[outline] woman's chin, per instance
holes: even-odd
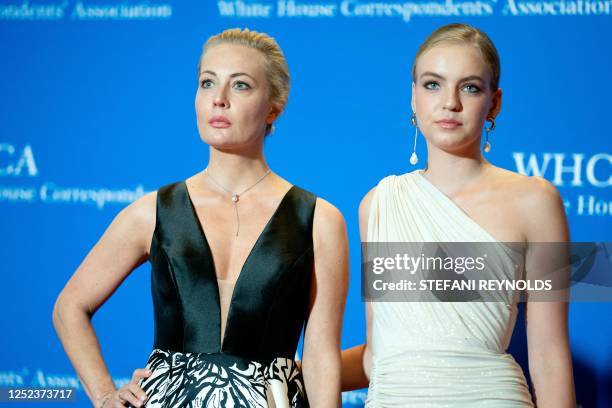
[[[200,134],[203,142],[218,150],[227,151],[232,151],[250,149],[263,141],[263,135],[259,137],[255,135],[250,136],[238,135],[228,129],[207,129],[205,132]]]
[[[439,141],[439,140],[431,142],[430,141],[430,145],[435,148],[450,154],[460,155],[469,154],[475,150],[475,145],[477,145],[479,141],[469,138],[459,138],[461,139]]]
[[[255,143],[255,140],[237,140],[232,138],[226,137],[207,137],[209,136],[201,138],[202,141],[208,145],[216,150],[226,152],[238,152],[251,149],[253,144]]]

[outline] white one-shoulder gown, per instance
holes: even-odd
[[[496,302],[372,302],[373,310],[371,350],[373,360],[366,408],[410,407],[533,407],[523,372],[512,356],[506,352],[515,323],[517,311],[516,294],[508,293],[506,299]],[[524,262],[523,258],[504,244],[497,241],[424,177],[421,170],[402,175],[385,177],[378,185],[372,199],[369,217],[367,242],[487,242],[498,243],[497,262],[499,276],[511,277],[517,271],[517,262]]]

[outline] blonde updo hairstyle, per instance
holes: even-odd
[[[201,65],[201,61],[206,52],[213,47],[220,44],[225,44],[242,45],[257,50],[264,56],[266,63],[265,71],[269,87],[271,103],[278,109],[279,113],[283,111],[287,104],[290,87],[290,76],[288,66],[284,55],[280,47],[274,38],[266,34],[246,29],[235,28],[226,30],[209,38],[203,46],[203,50],[198,63],[198,74],[199,76]],[[273,124],[268,124],[266,128],[266,135],[271,134],[274,130]]]
[[[496,47],[488,36],[480,30],[467,24],[449,24],[439,28],[429,35],[419,48],[415,57],[412,68],[412,72],[413,82],[416,82],[416,66],[419,57],[429,50],[439,45],[457,44],[462,45],[472,45],[479,51],[488,66],[491,78],[490,83],[491,91],[494,92],[498,89],[500,77],[500,59]]]

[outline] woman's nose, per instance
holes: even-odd
[[[448,110],[455,111],[457,111],[461,109],[461,102],[457,91],[452,90],[448,92],[447,93],[446,98],[444,102],[444,108]]]
[[[223,97],[219,96],[218,96],[214,98],[213,103],[213,104],[215,107],[226,108],[229,106],[227,99]]]
[[[229,106],[229,101],[227,97],[225,89],[224,90],[223,88],[218,90],[214,97],[213,102],[214,107],[224,108],[228,108]]]

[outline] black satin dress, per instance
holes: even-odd
[[[224,337],[221,345],[221,323],[218,285],[211,251],[184,182],[164,186],[158,191],[156,224],[150,253],[152,292],[155,322],[154,347],[146,366],[154,373],[140,383],[149,398],[147,407],[309,407],[301,374],[293,359],[307,314],[313,266],[312,227],[316,196],[296,186],[291,187],[266,225],[247,258],[236,282],[228,312]]]

